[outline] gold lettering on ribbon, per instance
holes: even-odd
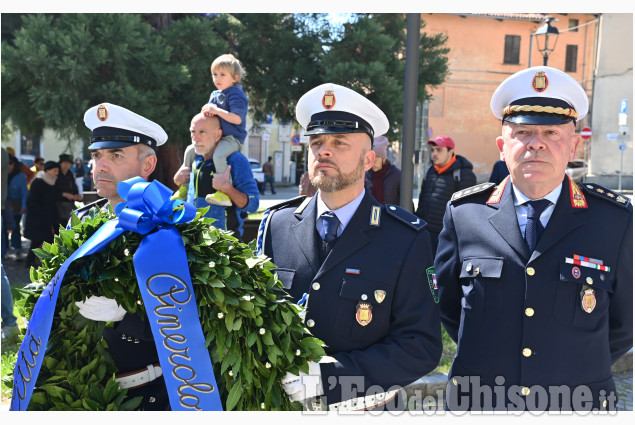
[[[51,281],[52,285],[49,282],[49,300],[52,301],[55,294],[55,289],[58,285],[61,280],[58,272]]]
[[[25,350],[21,349],[20,354],[21,358],[24,362],[25,366],[25,371],[22,370],[21,365],[17,364],[17,376],[14,376],[14,381],[13,390],[14,394],[17,394],[20,401],[25,399],[26,395],[26,385],[32,380],[33,376],[31,371],[37,364],[36,357],[40,351],[40,347],[42,343],[40,338],[34,337],[28,330],[25,340],[28,340],[28,350],[33,363],[30,363],[25,354]],[[24,376],[26,372],[28,376]],[[21,383],[21,389],[19,386]]]
[[[185,282],[177,276],[165,273],[160,273],[149,278],[146,284],[149,294],[160,303],[154,309],[155,315],[159,318],[156,322],[159,327],[159,332],[163,338],[162,345],[171,353],[168,358],[173,367],[171,373],[173,377],[184,383],[178,387],[181,406],[202,410],[198,405],[200,401],[199,396],[184,391],[190,389],[202,393],[210,393],[214,391],[213,385],[206,383],[191,383],[197,376],[195,370],[186,363],[192,360],[188,354],[189,347],[178,348],[178,345],[187,344],[187,339],[185,335],[174,332],[181,329],[181,324],[177,315],[169,313],[175,309],[181,310],[179,306],[187,304],[192,296],[189,288]],[[157,278],[164,278],[171,279],[174,283],[166,292],[160,292],[161,288],[152,289],[152,281]],[[185,363],[177,361],[181,358]]]

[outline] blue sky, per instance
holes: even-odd
[[[350,13],[329,13],[328,15],[328,19],[332,24],[336,25],[340,25],[350,20],[352,14]]]

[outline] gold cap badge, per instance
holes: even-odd
[[[106,121],[108,117],[108,111],[105,105],[99,105],[99,106],[97,110],[97,116],[100,121]]]
[[[334,93],[332,90],[326,90],[324,95],[322,99],[322,104],[325,109],[329,110],[333,108],[335,106],[336,100]]]
[[[537,72],[532,81],[532,86],[535,91],[539,93],[540,93],[544,92],[547,88],[549,84],[549,81],[547,77],[545,72],[541,71],[540,71],[538,72]]]

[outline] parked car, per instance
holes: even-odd
[[[583,159],[576,159],[568,163],[566,170],[566,174],[574,181],[580,183],[582,182],[587,173],[587,167]]]
[[[21,162],[28,166],[29,168],[33,166],[34,162],[35,156],[31,155],[18,155],[17,159]]]
[[[249,158],[249,160],[253,174],[257,184],[259,192],[263,193],[264,185],[264,174],[262,170],[262,166],[260,165],[259,161],[253,158]]]

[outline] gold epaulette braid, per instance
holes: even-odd
[[[577,119],[579,115],[574,109],[570,108],[565,108],[548,106],[530,105],[510,105],[503,109],[502,113],[503,115],[510,114],[516,112],[540,112],[558,114],[566,116],[575,118]]]

